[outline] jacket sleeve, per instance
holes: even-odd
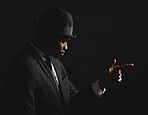
[[[4,89],[6,98],[6,102],[8,106],[7,107],[8,114],[15,115],[35,115],[35,101],[34,96],[35,84],[35,80],[32,73],[29,70],[25,65],[21,64],[15,64],[17,65],[13,66],[10,68],[6,77],[4,80]]]
[[[70,81],[71,80],[67,79],[67,82],[69,86],[70,96],[70,111],[73,115],[73,113],[77,113],[91,105],[93,103],[98,101],[98,99],[94,92],[93,91],[92,85],[89,86],[85,89],[81,91],[78,91]],[[63,65],[61,64],[59,65],[62,65],[62,70],[64,71],[60,73],[64,73],[64,75],[66,74],[67,76],[66,71]]]
[[[94,94],[92,87],[92,85],[91,85],[85,89],[81,91],[78,92],[72,84],[70,81],[70,87],[72,95],[71,94],[70,104],[71,112],[73,113],[77,113],[84,109],[85,109],[95,102],[99,101],[98,100],[97,96]]]

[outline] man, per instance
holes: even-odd
[[[69,80],[66,71],[64,67],[58,58],[63,55],[68,48],[68,41],[77,37],[73,32],[73,24],[72,15],[68,12],[62,9],[55,7],[53,7],[48,9],[45,13],[36,20],[36,33],[34,38],[21,53],[17,56],[12,64],[9,69],[4,83],[5,85],[5,92],[8,106],[8,110],[9,114],[14,115],[68,115],[71,113],[76,113],[82,109],[85,108],[94,102],[99,100],[99,99],[104,92],[106,87],[114,83],[112,77],[117,77],[112,75],[113,71],[121,76],[115,80],[122,81],[121,74],[121,70],[118,69],[124,66],[133,66],[133,64],[119,65],[115,66],[117,60],[114,60],[114,64],[112,66],[107,72],[107,74],[80,93],[72,84]]]

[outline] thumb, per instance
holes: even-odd
[[[114,62],[112,66],[111,67],[112,69],[113,67],[116,63],[117,62],[115,58],[114,61]]]
[[[114,63],[113,64],[109,69],[109,75],[111,75],[111,74],[114,69],[114,67],[116,63],[116,59],[114,59]]]

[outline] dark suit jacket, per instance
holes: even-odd
[[[34,48],[30,45],[28,45],[15,59],[11,66],[10,67],[5,78],[4,83],[6,99],[8,107],[7,107],[9,114],[14,115],[68,115],[73,112],[74,113],[75,113],[89,105],[93,102],[97,100],[97,99],[92,90],[91,86],[81,92],[78,92],[69,80],[66,72],[62,64],[59,60],[52,57],[50,57],[53,64],[56,70],[59,80],[60,84],[59,88],[60,88],[59,92],[58,90],[50,70],[46,64],[39,55]]]

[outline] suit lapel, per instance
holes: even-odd
[[[68,99],[67,94],[68,96],[67,91],[65,91],[64,85],[62,81],[62,74],[61,76],[60,72],[58,68],[58,64],[54,58],[52,57],[50,57],[51,60],[53,64],[57,74],[57,76],[59,80],[59,86],[60,92],[63,102],[65,106],[68,104]],[[65,107],[65,109],[66,109],[66,108]]]
[[[58,91],[57,87],[53,78],[53,76],[50,69],[49,68],[41,58],[39,61],[38,59],[38,62],[41,67],[44,71],[50,80],[57,91]]]
[[[29,44],[27,47],[27,48],[31,53],[33,56],[33,57],[37,59],[37,61],[43,70],[46,74],[49,79],[54,87],[61,102],[62,104],[61,94],[60,96],[59,90],[58,90],[55,82],[52,74],[50,69],[48,67],[40,56],[34,48]]]
[[[60,74],[60,70],[59,70],[57,61],[55,60],[56,59],[50,56],[52,62],[54,66],[57,76],[59,80],[59,89],[61,90],[58,90],[52,74],[50,69],[49,68],[45,63],[36,50],[29,44],[28,47],[30,52],[31,50],[32,54],[34,57],[35,59],[36,57],[37,61],[41,67],[43,71],[44,71],[54,87],[59,98],[63,108],[64,109],[68,108],[65,106],[68,105],[67,90],[66,92],[62,81],[62,75]]]
[[[52,74],[51,71],[42,59],[39,59],[38,62],[41,67],[44,71],[49,79],[53,85],[61,101],[62,101],[60,94],[55,82]]]

